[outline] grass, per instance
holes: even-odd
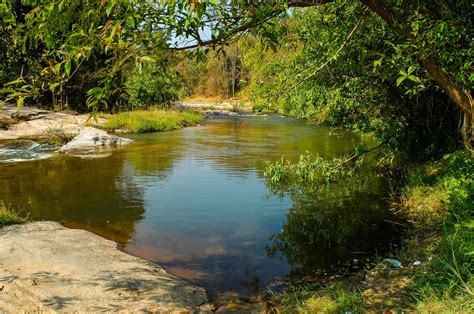
[[[424,270],[413,275],[411,287],[415,294],[417,309],[421,311],[446,312],[474,311],[474,160],[464,152],[456,152],[445,156],[444,160],[421,167],[412,173],[402,197],[402,211],[406,213],[412,222],[414,236],[417,241],[406,241],[404,248],[407,256],[420,255],[430,256]]]
[[[133,133],[141,133],[166,131],[180,129],[186,126],[193,126],[202,123],[204,117],[200,114],[192,111],[179,111],[163,110],[153,109],[155,110],[122,112],[114,115],[103,115],[107,120],[102,127],[109,130],[118,130],[118,129]]]
[[[43,136],[37,139],[36,140],[41,143],[56,146],[60,146],[64,145],[72,140],[75,136],[75,135],[65,133],[65,131],[60,127],[55,128],[53,127],[49,127],[43,134]]]
[[[407,220],[408,228],[400,246],[394,248],[388,257],[399,259],[405,267],[395,270],[386,269],[381,263],[372,269],[342,279],[334,286],[317,287],[312,289],[295,285],[283,293],[275,296],[272,301],[275,305],[276,311],[286,313],[310,313],[321,312],[325,313],[364,312],[382,312],[386,310],[431,313],[474,313],[474,160],[463,150],[445,156],[442,160],[412,167],[408,172],[406,182],[399,195],[394,210]],[[421,261],[421,265],[413,266],[413,261]],[[369,284],[361,284],[362,280]]]
[[[348,312],[355,313],[360,313],[364,312],[364,299],[358,290],[352,290],[348,287],[342,284],[338,284],[329,288],[319,289],[315,291],[307,287],[297,287],[279,296],[277,308],[269,309],[269,312],[288,313],[299,313],[303,314],[318,313],[344,313]]]
[[[14,224],[19,224],[24,223],[28,220],[27,219],[20,217],[17,212],[13,211],[10,207],[7,207],[4,203],[0,201],[0,228],[3,227]]]

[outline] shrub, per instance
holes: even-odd
[[[129,109],[146,109],[150,107],[165,108],[170,108],[179,98],[179,91],[181,87],[181,83],[175,75],[172,75],[157,67],[146,66],[140,71],[136,71],[127,79],[126,84],[128,90],[130,94],[129,103]]]

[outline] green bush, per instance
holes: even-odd
[[[126,86],[130,94],[129,103],[129,109],[146,109],[150,107],[165,108],[170,108],[179,98],[179,92],[181,88],[181,84],[177,77],[166,72],[162,68],[150,66],[146,66],[141,69],[141,71],[137,70],[133,72],[126,82]]]

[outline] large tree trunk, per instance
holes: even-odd
[[[464,114],[463,124],[461,132],[463,138],[464,146],[474,154],[474,134],[473,130],[474,120],[474,106],[472,97],[470,92],[464,90],[453,82],[450,78],[448,74],[444,71],[436,58],[432,56],[427,56],[419,60],[421,64],[428,72],[437,84],[452,100]],[[396,34],[403,36],[408,38],[412,36],[405,20],[401,18],[390,8],[384,2],[384,0],[362,0],[363,3],[382,18]]]
[[[463,113],[463,124],[461,128],[461,133],[464,145],[474,156],[474,133],[472,128],[474,124],[474,106],[472,97],[469,92],[463,90],[451,81],[449,77],[442,69],[435,58],[431,57],[420,60],[421,64],[426,68],[435,81],[450,97],[458,106]]]

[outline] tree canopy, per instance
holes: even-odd
[[[313,1],[282,0],[270,1],[192,1],[186,0],[170,1],[112,0],[90,1],[56,0],[52,1],[32,0],[12,0],[0,3],[2,38],[0,80],[5,85],[2,92],[7,100],[15,100],[20,107],[25,101],[38,103],[69,104],[91,110],[119,107],[128,101],[127,95],[126,73],[142,70],[144,64],[151,64],[164,73],[173,63],[169,55],[176,55],[177,51],[186,50],[198,56],[208,52],[208,47],[218,49],[247,35],[256,36],[263,46],[277,50],[291,43],[287,19],[289,14],[302,17],[297,27],[301,38],[295,45],[302,45],[308,67],[286,89],[293,89],[316,77],[322,68],[335,63],[350,50],[361,58],[370,57],[377,72],[364,69],[367,81],[374,77],[382,83],[400,87],[408,94],[417,96],[431,89],[431,81],[450,98],[454,108],[464,114],[462,132],[464,145],[471,150],[473,143],[472,120],[472,50],[469,42],[472,37],[472,6],[470,1],[441,0],[437,1],[378,0],[342,1],[317,0]],[[334,11],[331,18],[314,15],[312,7],[319,12]],[[393,69],[397,66],[397,77],[387,76],[387,68]],[[328,24],[335,28],[331,35],[327,30]],[[319,40],[319,45],[309,40]],[[369,29],[376,34],[365,33]],[[369,39],[365,44],[364,35]]]

